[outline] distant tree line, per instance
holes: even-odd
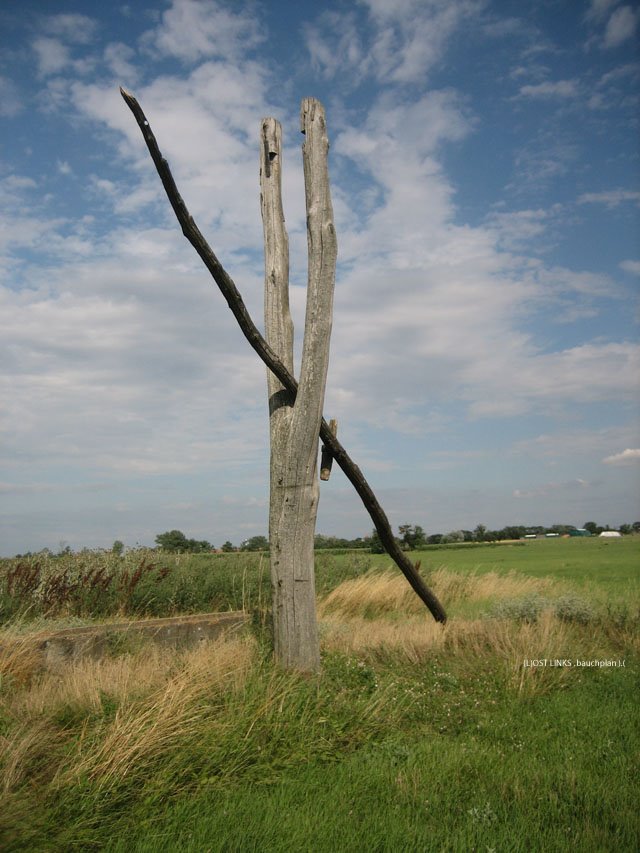
[[[499,530],[491,530],[479,523],[474,530],[458,529],[444,534],[438,533],[426,535],[421,526],[404,524],[399,526],[399,535],[397,539],[406,550],[415,550],[430,545],[462,543],[481,543],[523,539],[527,536],[562,535],[569,535],[578,529],[573,525],[555,524],[550,527],[517,525],[505,527]],[[365,541],[372,553],[383,553],[384,549],[375,530]],[[611,529],[608,525],[601,526],[591,521],[585,523],[582,528],[592,535],[597,535]],[[617,529],[623,536],[640,532],[640,521],[632,524],[623,524]]]
[[[523,539],[527,536],[566,535],[577,529],[574,525],[555,524],[548,527],[519,525],[505,527],[498,530],[492,530],[480,523],[472,530],[461,529],[427,535],[420,525],[401,524],[398,529],[397,540],[406,551],[417,550],[430,545],[492,542]],[[155,544],[161,550],[168,553],[209,553],[219,551],[227,553],[239,551],[248,552],[269,552],[269,542],[267,536],[257,535],[246,539],[237,546],[227,539],[218,550],[208,541],[189,538],[180,530],[170,530],[155,536]],[[370,535],[353,539],[319,534],[315,536],[315,550],[347,550],[360,549],[376,553],[384,553],[377,531],[373,530]],[[593,521],[587,521],[582,528],[595,536],[612,529],[607,525],[600,525]],[[71,546],[61,541],[57,554],[46,547],[37,553],[52,556],[64,556],[72,553]],[[622,535],[640,534],[640,520],[633,523],[623,524],[616,528]],[[124,555],[125,545],[121,540],[115,540],[110,551],[119,556]],[[21,557],[32,556],[32,552],[15,555]]]
[[[474,530],[461,529],[427,535],[421,525],[403,524],[398,527],[397,540],[406,551],[418,550],[430,545],[492,542],[523,539],[527,536],[541,536],[551,534],[566,535],[577,529],[574,525],[556,524],[547,527],[538,525],[531,526],[523,525],[506,526],[498,530],[492,530],[479,523]],[[315,549],[320,550],[344,550],[361,549],[376,553],[383,553],[384,549],[375,528],[370,535],[353,539],[319,534],[315,536]],[[164,551],[172,553],[204,553],[217,550],[208,541],[188,538],[179,529],[156,535],[155,544]],[[245,540],[237,546],[227,539],[219,549],[226,553],[238,551],[264,552],[269,550],[269,542],[266,536],[256,535]],[[582,527],[592,535],[597,535],[611,528],[607,525],[603,526],[589,520]],[[640,520],[631,524],[622,524],[618,529],[623,536],[640,532]],[[123,548],[122,543],[117,540],[112,548],[121,554]]]
[[[180,530],[172,530],[156,535],[155,540],[156,545],[162,550],[169,553],[206,553],[218,550],[208,541],[189,538]],[[223,544],[220,550],[224,552],[245,551],[267,551],[269,547],[268,539],[264,536],[254,536],[244,541],[237,547],[227,540]]]

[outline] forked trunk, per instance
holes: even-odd
[[[337,247],[327,168],[328,143],[324,111],[320,103],[313,99],[304,99],[301,110],[301,128],[306,137],[303,147],[308,243],[308,287],[304,339],[299,386],[295,400],[274,375],[268,370],[271,451],[269,536],[270,540],[275,654],[277,662],[284,668],[314,672],[320,665],[316,612],[314,570],[314,541],[319,492],[317,472],[318,444],[328,365]],[[261,197],[265,250],[265,326],[267,342],[293,374],[293,332],[288,299],[288,244],[281,199],[281,127],[273,118],[262,122],[261,167]]]

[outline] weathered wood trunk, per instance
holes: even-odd
[[[286,522],[285,503],[288,493],[300,491],[308,479],[289,477],[296,460],[291,446],[299,431],[293,432],[292,406],[298,399],[299,385],[292,373],[291,347],[287,337],[293,334],[288,308],[287,277],[288,255],[280,195],[280,178],[271,182],[272,169],[279,168],[280,147],[278,124],[265,120],[263,135],[263,213],[275,223],[267,238],[267,326],[276,323],[273,339],[287,355],[287,364],[260,333],[248,312],[237,287],[200,231],[181,197],[168,164],[161,152],[144,112],[135,97],[121,88],[121,94],[135,118],[183,233],[200,257],[222,293],[247,340],[276,379],[270,389],[270,405],[275,446],[284,448],[273,456],[274,481],[280,490],[279,498],[272,490],[271,526]],[[307,186],[310,261],[309,292],[306,329],[320,329],[320,319],[324,324],[323,335],[305,334],[304,378],[307,387],[311,377],[322,376],[322,390],[311,406],[312,391],[306,390],[304,406],[297,411],[308,413],[322,405],[326,375],[336,250],[326,165],[327,143],[322,108],[316,101],[303,101],[303,129],[308,135],[304,151]],[[362,500],[387,551],[438,622],[446,622],[446,613],[438,599],[426,585],[418,570],[399,546],[385,513],[361,471],[336,437],[335,429],[321,419],[319,429],[323,444],[323,467],[328,478],[332,458],[338,464]],[[316,650],[308,655],[291,655],[291,662],[287,663],[291,641],[295,643],[295,631],[278,630],[293,606],[282,606],[282,621],[275,624],[280,660],[288,666],[313,670],[317,656],[317,641],[305,645]],[[308,487],[314,519],[317,505],[314,477]],[[295,570],[285,576],[295,589]],[[312,177],[319,174],[320,182],[313,191]],[[307,610],[315,624],[315,611],[309,606]],[[285,536],[277,548],[292,554],[283,544]],[[301,456],[303,468],[308,456]],[[314,351],[320,360],[310,358]],[[282,417],[281,431],[276,427]],[[310,429],[305,441],[311,441]]]
[[[301,130],[306,135],[303,147],[308,243],[308,283],[305,327],[299,385],[295,400],[274,375],[268,372],[271,447],[269,536],[270,540],[275,654],[277,662],[286,669],[315,671],[320,665],[316,612],[314,569],[314,541],[319,492],[317,472],[318,443],[328,365],[337,248],[327,166],[328,145],[324,109],[316,99],[304,99],[301,109]],[[279,123],[269,118],[262,122],[261,167],[261,197],[265,250],[265,327],[267,342],[293,374],[293,329],[288,302],[288,244],[281,199],[281,129]]]

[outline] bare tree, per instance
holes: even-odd
[[[323,441],[323,458],[336,461],[359,494],[374,523],[383,545],[438,622],[447,621],[444,609],[397,542],[385,514],[358,466],[353,462],[322,415],[328,360],[337,247],[331,202],[327,166],[328,143],[324,110],[314,98],[302,101],[301,126],[305,139],[303,154],[308,230],[308,290],[300,384],[293,377],[293,331],[288,300],[288,244],[281,199],[281,128],[274,119],[264,119],[261,128],[261,182],[265,248],[265,314],[267,341],[260,333],[248,313],[237,288],[202,235],[186,207],[142,109],[134,97],[121,88],[122,96],[135,117],[183,232],[213,276],[248,341],[268,368],[271,447],[270,529],[274,599],[274,628],[277,661],[284,667],[312,671],[320,666],[315,610],[313,545],[318,498],[317,463],[319,434]]]
[[[337,247],[330,194],[327,164],[328,143],[324,110],[318,100],[304,99],[301,109],[301,129],[305,136],[303,150],[308,240],[308,283],[304,339],[298,392],[294,400],[274,374],[268,371],[271,450],[270,473],[270,515],[269,526],[274,624],[275,659],[285,668],[312,670],[319,668],[319,649],[315,607],[314,540],[319,494],[317,472],[318,444],[328,365]],[[293,374],[293,331],[288,298],[288,243],[281,198],[281,126],[274,118],[262,121],[262,137],[260,179],[265,251],[265,321],[266,339],[288,370]]]

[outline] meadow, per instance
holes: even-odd
[[[1,850],[218,851],[424,851],[637,850],[640,831],[637,814],[638,732],[639,538],[616,540],[546,540],[506,545],[433,548],[417,554],[424,574],[451,614],[446,627],[436,625],[385,555],[318,552],[316,562],[323,670],[314,678],[277,672],[270,661],[269,628],[268,558],[249,554],[172,556],[137,551],[118,561],[110,554],[4,561],[0,566],[0,779],[4,797],[0,818]],[[253,612],[253,629],[244,637],[227,637],[189,651],[161,652],[155,648],[115,649],[111,657],[74,665],[62,674],[38,672],[31,637],[35,629],[135,615],[163,615],[246,606]]]

